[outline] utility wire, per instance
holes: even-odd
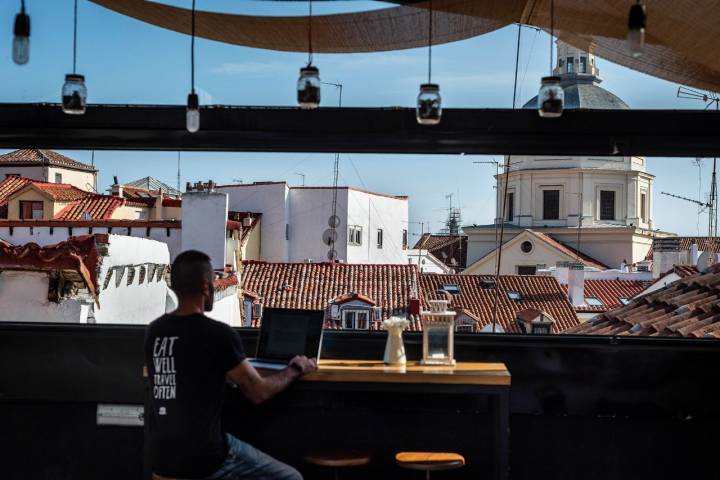
[[[507,155],[504,170],[504,180],[503,195],[501,211],[501,220],[499,246],[496,251],[496,255],[495,290],[492,318],[492,332],[496,334],[497,326],[497,312],[499,300],[499,277],[501,268],[502,250],[507,203],[507,199],[508,195],[507,191],[509,178],[509,173],[511,156]],[[521,34],[522,25],[518,23],[515,67],[512,110],[516,109],[519,58]]]
[[[78,0],[74,0],[74,18],[73,41],[73,74],[76,74],[76,67],[77,45],[77,34],[78,12]],[[24,10],[24,1],[22,7]]]
[[[429,1],[428,17],[429,15],[428,22],[429,27],[428,30],[428,83],[432,83],[431,81],[432,65],[432,46],[433,12],[433,4],[432,0]]]
[[[308,27],[308,66],[312,65],[313,57],[312,34],[312,0],[309,0]]]
[[[195,20],[196,16],[195,11],[196,0],[192,0],[192,6],[191,29],[191,92],[195,94]]]

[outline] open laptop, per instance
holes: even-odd
[[[291,359],[297,355],[304,355],[310,358],[320,358],[320,353],[325,312],[321,311],[296,310],[265,308],[263,314],[255,359],[249,360],[255,368],[278,370],[285,368]]]

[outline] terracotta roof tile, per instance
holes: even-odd
[[[467,245],[468,237],[465,235],[443,235],[424,233],[413,248],[427,250],[434,256],[446,265],[458,271],[465,269],[467,265]]]
[[[679,239],[680,243],[679,247],[679,251],[689,251],[693,243],[696,243],[698,247],[698,251],[710,251],[716,253],[720,253],[720,237],[711,237],[706,236],[702,237],[682,236],[684,237],[669,237]],[[651,247],[646,256],[646,260],[652,260],[653,256],[653,251]]]
[[[52,150],[32,149],[21,149],[15,151],[0,155],[0,166],[33,166],[31,165],[45,166],[49,165],[91,172],[97,171],[93,166],[82,163],[72,159]]]
[[[570,334],[654,336],[709,337],[720,337],[720,266],[714,266],[704,272],[682,278],[663,288],[640,297],[626,306],[601,314],[593,320],[579,325],[564,332]]]
[[[590,279],[585,281],[585,289],[584,293],[585,297],[594,297],[600,300],[604,304],[598,306],[586,304],[574,308],[579,312],[603,312],[618,308],[624,305],[621,299],[630,300],[650,286],[653,282],[649,281],[631,280],[600,280]],[[563,285],[564,290],[567,292],[567,285]]]
[[[40,182],[33,181],[29,183],[34,187],[42,191],[48,195],[54,200],[62,202],[75,201],[92,194],[69,184],[60,184]]]
[[[127,201],[118,197],[114,196],[90,194],[76,202],[69,205],[55,215],[54,220],[87,220],[110,219],[113,212]],[[91,218],[83,218],[88,214]]]
[[[15,176],[10,176],[0,181],[0,218],[7,218],[7,206],[8,198],[31,182],[33,181],[25,177]]]
[[[531,276],[509,275],[499,277],[499,291],[497,321],[505,332],[520,332],[515,320],[517,313],[528,308],[532,308],[545,312],[556,320],[554,328],[560,331],[579,325],[578,319],[565,293],[555,278],[550,276]],[[452,307],[459,307],[471,312],[480,320],[480,328],[491,324],[495,293],[492,283],[495,277],[484,275],[456,275],[424,273],[420,276],[423,303],[428,306],[427,301],[435,297],[444,284],[456,284],[460,286],[460,294],[450,295]],[[508,292],[519,292],[522,298],[517,301],[508,298]]]
[[[242,275],[243,289],[254,292],[263,298],[263,303],[266,307],[308,310],[326,310],[330,301],[342,295],[353,293],[360,294],[374,301],[378,307],[382,308],[384,318],[391,316],[394,312],[408,310],[412,290],[418,283],[418,273],[416,265],[355,264],[323,263],[271,263],[255,261],[244,261]]]

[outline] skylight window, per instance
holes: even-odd
[[[587,305],[592,306],[602,306],[604,305],[602,301],[596,297],[585,297],[585,301]]]
[[[619,299],[622,305],[628,305],[630,302],[631,301],[627,298],[621,298]]]
[[[522,296],[520,292],[514,291],[509,291],[507,294],[508,298],[511,300],[516,301],[520,301],[522,300]]]
[[[442,289],[451,294],[456,295],[460,294],[461,292],[461,288],[459,284],[442,284]]]

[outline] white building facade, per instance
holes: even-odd
[[[334,247],[336,259],[348,263],[393,264],[407,264],[408,218],[408,197],[387,195],[346,187],[338,187],[335,214],[337,218],[335,245],[330,242],[330,218],[332,214],[333,187],[290,187],[284,182],[257,182],[252,184],[217,186],[216,191],[229,194],[229,211],[250,211],[262,214],[260,256],[263,261],[280,262],[329,261],[329,252]]]

